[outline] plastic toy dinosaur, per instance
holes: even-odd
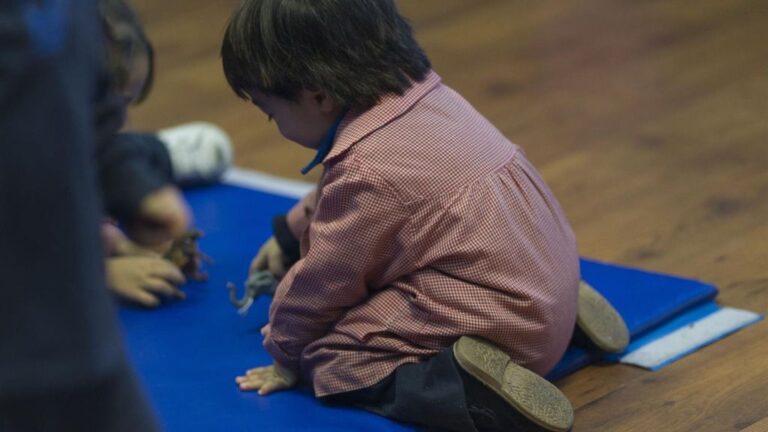
[[[185,233],[181,238],[176,240],[164,257],[179,268],[185,276],[195,281],[205,281],[208,277],[207,273],[202,271],[203,263],[212,263],[212,259],[199,250],[198,241],[203,235],[201,231],[193,229]]]

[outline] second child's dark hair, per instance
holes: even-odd
[[[223,42],[221,52],[226,79],[237,95],[246,100],[250,99],[249,92],[253,90],[295,101],[300,90],[323,90],[338,103],[348,107],[366,109],[376,104],[383,95],[390,93],[403,94],[414,81],[423,81],[431,66],[427,56],[415,40],[410,25],[399,13],[393,0],[244,0],[231,18]]]
[[[151,43],[147,37],[139,18],[128,0],[99,0],[99,7],[105,36],[107,69],[111,76],[114,86],[118,89],[124,88],[128,83],[134,63],[139,56],[145,56],[148,63],[147,78],[136,103],[142,102],[148,95],[151,90],[154,79],[154,51]]]

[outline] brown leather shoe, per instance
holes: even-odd
[[[609,302],[595,289],[585,282],[581,281],[578,294],[578,303],[577,324],[579,328],[593,344],[603,351],[613,353],[623,352],[629,343],[629,333],[625,322]]]
[[[491,343],[480,338],[463,336],[453,346],[454,357],[461,368],[498,395],[514,410],[544,430],[563,432],[568,431],[572,428],[574,417],[573,408],[563,393],[555,386],[540,376],[512,362],[508,355]]]

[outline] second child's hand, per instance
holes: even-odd
[[[185,295],[177,286],[186,282],[182,273],[174,265],[158,256],[123,256],[106,259],[107,281],[111,289],[122,298],[142,305],[146,307],[157,307],[161,301],[161,297],[169,298],[184,299]]]
[[[162,245],[182,236],[190,224],[191,214],[178,188],[171,186],[166,186],[148,195],[142,201],[135,222],[128,228],[130,237],[139,245],[150,248]]]

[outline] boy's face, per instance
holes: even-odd
[[[271,95],[255,90],[249,92],[252,102],[272,120],[276,122],[279,130],[284,137],[305,147],[315,149],[319,147],[328,132],[341,112],[341,108],[321,91],[302,90],[298,96],[297,102]]]

